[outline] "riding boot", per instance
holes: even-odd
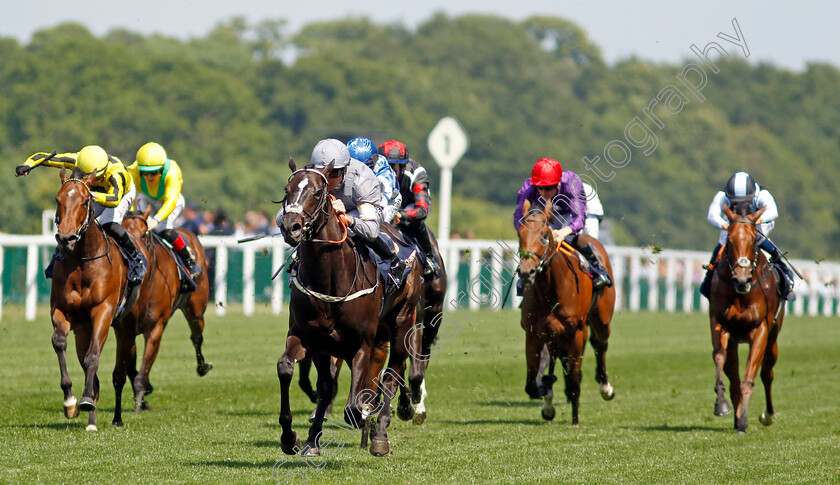
[[[119,224],[115,222],[103,224],[103,230],[109,235],[122,247],[126,250],[129,256],[128,273],[128,281],[132,286],[140,284],[146,272],[146,264],[145,260],[134,244],[132,239],[123,227]]]
[[[424,266],[424,275],[428,276],[437,277],[439,273],[439,267],[435,259],[435,252],[431,242],[427,227],[421,223],[414,233],[425,255]]]
[[[602,264],[594,248],[591,244],[586,244],[582,249],[578,249],[590,264],[590,270],[594,288],[599,289],[605,286],[612,286],[613,283],[607,271]]]
[[[45,278],[50,279],[53,277],[53,272],[55,261],[64,259],[58,248],[56,248],[48,264],[44,270],[44,274]]]
[[[699,290],[702,295],[709,299],[710,295],[711,287],[711,282],[714,271],[716,265],[717,255],[722,245],[718,243],[712,253],[709,264],[705,266],[706,270],[707,270],[703,281],[700,286]]]
[[[778,291],[780,298],[789,301],[793,301],[797,298],[793,291],[794,285],[794,279],[792,271],[785,261],[780,249],[767,239],[764,239],[760,245],[761,248],[771,255],[769,262],[773,265],[779,268],[784,275],[786,281],[779,287]]]
[[[191,277],[195,279],[197,275],[201,272],[201,268],[196,262],[195,255],[192,249],[188,244],[184,244],[183,248],[177,251],[179,257],[181,258],[189,272]]]
[[[392,293],[398,286],[403,273],[406,267],[404,262],[398,256],[389,246],[381,234],[373,240],[367,243],[374,251],[378,255],[385,261],[390,261],[390,266],[388,282],[386,286],[386,294]]]

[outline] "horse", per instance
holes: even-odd
[[[405,386],[400,386],[400,418],[411,414],[413,423],[419,425],[425,422],[426,416],[425,399],[427,395],[425,383],[425,375],[429,362],[433,356],[432,348],[440,328],[444,301],[447,285],[447,278],[444,263],[438,249],[438,244],[433,232],[427,228],[435,252],[434,256],[440,269],[434,277],[424,277],[422,289],[417,311],[417,323],[409,332],[406,338],[411,363],[408,382],[408,394]],[[299,385],[301,389],[313,403],[317,403],[317,397],[309,378],[312,360],[308,357],[298,362],[300,369]],[[338,360],[332,363],[331,370],[335,384],[342,362]],[[409,396],[414,409],[413,414],[405,410]],[[333,393],[333,399],[337,392],[337,386]],[[314,410],[310,418],[314,418]],[[383,227],[393,227],[384,224]],[[332,410],[330,406],[327,415]]]
[[[615,290],[611,287],[594,290],[591,278],[581,267],[582,258],[575,253],[564,249],[561,241],[555,241],[549,226],[551,207],[547,204],[543,210],[531,209],[530,201],[526,201],[522,211],[525,216],[518,231],[520,260],[517,271],[524,284],[524,290],[521,308],[521,325],[526,333],[526,393],[533,399],[543,398],[542,418],[546,420],[554,420],[552,377],[543,378],[539,386],[536,379],[541,370],[541,351],[546,344],[551,358],[560,358],[565,378],[565,395],[572,405],[572,426],[578,426],[579,403],[582,358],[587,335],[596,355],[595,379],[599,384],[600,394],[604,400],[611,400],[615,394],[607,375],[605,359],[615,301]],[[593,245],[611,276],[612,270],[606,252],[599,241],[581,234]]]
[[[57,206],[55,220],[57,228],[56,241],[63,257],[56,260],[53,273],[50,301],[50,313],[53,326],[52,344],[58,358],[61,376],[60,385],[64,394],[64,415],[69,419],[76,418],[81,410],[89,412],[87,430],[96,430],[96,408],[99,396],[99,381],[97,374],[101,353],[127,286],[127,268],[116,242],[105,234],[95,219],[90,187],[98,180],[94,173],[84,177],[75,169],[69,178],[64,167],[60,173],[61,186],[55,198]],[[85,384],[82,399],[78,402],[71,389],[72,383],[67,372],[66,361],[67,335],[74,331],[77,357],[85,373]],[[116,413],[114,424],[119,424]]]
[[[153,388],[149,382],[149,373],[159,351],[163,332],[168,322],[176,310],[180,309],[190,326],[192,342],[196,353],[198,375],[202,377],[212,369],[212,364],[205,361],[201,349],[203,342],[204,316],[209,297],[209,284],[207,274],[207,263],[203,247],[193,232],[180,228],[176,230],[194,250],[197,263],[203,270],[195,279],[197,289],[183,287],[179,278],[179,262],[174,252],[162,243],[162,239],[148,232],[147,219],[151,210],[150,205],[143,214],[130,213],[124,218],[123,226],[135,241],[135,245],[144,255],[149,264],[149,269],[141,283],[137,303],[114,327],[118,330],[117,355],[117,368],[114,374],[114,385],[116,393],[115,422],[121,423],[121,397],[127,374],[132,381],[136,414],[150,407],[144,400],[145,395],[151,393]],[[143,356],[139,372],[136,368],[136,352],[135,337],[142,333],[145,341]]]
[[[304,456],[320,456],[319,441],[326,410],[332,400],[334,385],[330,369],[332,356],[351,363],[351,385],[343,419],[357,429],[375,412],[376,390],[382,388],[383,399],[370,449],[372,456],[383,456],[391,452],[386,430],[390,422],[390,402],[401,382],[408,354],[405,336],[415,323],[421,286],[419,261],[415,259],[410,273],[397,291],[385,298],[374,263],[354,248],[354,243],[332,208],[326,175],[335,166],[332,162],[324,169],[306,167],[299,169],[291,158],[289,164],[292,173],[286,186],[283,202],[284,214],[280,227],[285,241],[291,246],[299,246],[300,264],[290,296],[289,306],[290,316],[285,350],[277,362],[278,379],[281,385],[281,451],[290,455],[300,452]],[[301,440],[292,429],[289,389],[296,363],[309,356],[317,370],[317,404],[306,444],[301,448]],[[387,356],[388,369],[378,381]]]
[[[779,298],[771,266],[759,247],[759,239],[756,225],[764,211],[764,207],[751,214],[742,209],[733,210],[724,205],[724,212],[730,221],[725,248],[720,262],[716,267],[711,286],[709,314],[716,376],[715,383],[716,400],[714,410],[714,415],[723,416],[732,412],[732,408],[726,400],[722,374],[726,374],[730,383],[730,397],[735,410],[734,427],[739,434],[745,433],[747,428],[747,411],[756,375],[761,364],[761,379],[765,388],[766,408],[759,417],[759,421],[766,426],[773,424],[775,413],[772,402],[773,369],[778,357],[777,339],[783,323],[785,308],[784,301]],[[749,354],[743,381],[739,380],[737,343],[749,343]]]

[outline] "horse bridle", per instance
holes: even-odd
[[[290,204],[288,201],[288,194],[283,200],[283,210],[285,214],[291,213],[301,215],[306,217],[303,223],[302,236],[302,241],[323,242],[332,242],[328,241],[310,239],[313,235],[318,233],[327,222],[326,217],[330,213],[325,208],[329,196],[326,189],[328,185],[327,177],[321,171],[310,168],[303,168],[295,171],[290,175],[287,184],[291,182],[295,175],[301,172],[310,172],[318,174],[324,182],[324,186],[316,209],[311,213],[305,210],[301,203],[296,201]],[[319,211],[325,216],[317,228],[313,229],[312,225]]]
[[[736,268],[749,268],[751,275],[755,278],[754,274],[757,267],[757,263],[759,247],[759,238],[756,236],[754,243],[754,253],[752,259],[741,257],[733,261],[733,259],[729,254],[729,248],[724,252],[730,270],[730,274],[733,276]],[[754,226],[758,225],[755,222],[743,219],[738,219],[740,220],[731,221],[730,224],[740,223],[749,224]],[[754,285],[758,286],[764,281],[771,272],[772,271],[766,271],[762,277]]]
[[[78,240],[81,240],[82,235],[86,232],[92,219],[93,208],[92,195],[90,188],[85,181],[77,178],[70,178],[62,183],[62,186],[71,182],[79,182],[86,188],[88,195],[85,205],[86,211],[84,221],[75,234]],[[110,262],[110,238],[105,237],[106,243],[105,251],[99,255],[91,257],[79,257],[79,261],[92,261],[107,256]]]
[[[556,255],[556,251],[552,251],[554,245],[550,244],[549,245],[547,240],[544,249],[541,255],[539,255],[531,251],[521,250],[519,252],[520,259],[527,259],[533,257],[538,258],[540,261],[536,269],[535,274],[538,274],[546,270],[554,256]],[[523,222],[529,222],[537,219],[527,219]],[[548,254],[550,250],[552,254]]]

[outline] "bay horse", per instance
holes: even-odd
[[[721,416],[731,413],[732,409],[726,400],[722,374],[726,374],[730,383],[730,397],[735,410],[734,427],[740,435],[746,432],[749,400],[753,392],[756,375],[761,365],[761,379],[765,388],[766,408],[761,414],[758,421],[767,426],[773,423],[775,414],[772,402],[773,369],[778,357],[777,339],[784,319],[785,302],[779,298],[771,267],[759,246],[759,238],[756,225],[764,211],[764,207],[751,214],[740,208],[735,211],[724,205],[724,212],[730,221],[725,248],[712,280],[710,298],[710,325],[716,376],[715,383],[716,401],[714,411],[715,415]],[[743,382],[739,377],[737,346],[742,342],[750,344]]]
[[[135,413],[149,407],[143,398],[153,390],[149,380],[149,374],[159,352],[163,331],[175,311],[181,310],[191,330],[190,338],[195,349],[198,375],[202,377],[212,369],[212,364],[205,361],[201,348],[203,341],[204,315],[209,297],[209,285],[205,252],[197,237],[191,231],[181,228],[175,229],[194,250],[197,263],[202,270],[195,278],[197,288],[193,291],[183,287],[180,280],[178,267],[181,263],[174,252],[163,244],[162,239],[148,231],[147,220],[151,210],[150,205],[143,214],[130,213],[124,218],[123,225],[135,240],[135,244],[148,261],[148,270],[141,284],[137,302],[133,309],[113,325],[118,332],[117,353],[117,367],[114,374],[114,385],[116,394],[115,421],[121,423],[121,397],[127,374],[131,378],[135,403]],[[136,367],[136,335],[144,335],[144,350],[139,372]]]
[[[433,232],[427,228],[435,253],[434,257],[438,264],[439,270],[437,274],[431,277],[424,276],[420,300],[418,301],[417,322],[405,337],[405,344],[408,348],[411,364],[409,373],[408,386],[410,394],[406,394],[406,386],[400,386],[400,406],[397,413],[402,420],[412,419],[414,424],[423,424],[427,416],[425,402],[426,395],[425,376],[429,362],[434,355],[432,349],[440,328],[447,285],[447,277],[443,259],[438,249],[438,244]],[[309,379],[309,373],[312,360],[308,357],[298,362],[300,369],[299,386],[313,403],[317,403],[316,394]],[[333,361],[332,368],[333,379],[336,383],[341,361]],[[409,412],[406,408],[409,397],[414,410]]]
[[[579,402],[582,358],[587,337],[595,351],[596,361],[595,377],[602,397],[606,401],[614,398],[614,390],[608,379],[605,360],[615,300],[615,290],[611,286],[594,291],[591,277],[581,267],[581,258],[575,253],[563,249],[560,241],[555,241],[548,223],[551,216],[551,207],[548,203],[543,209],[531,208],[530,202],[526,200],[523,210],[524,217],[518,232],[520,257],[518,273],[524,284],[524,290],[521,308],[521,325],[526,333],[526,392],[533,399],[544,398],[542,417],[548,421],[554,418],[552,380],[544,379],[537,385],[542,349],[546,345],[551,358],[560,358],[565,378],[565,394],[572,407],[572,425],[578,426]],[[606,252],[598,240],[582,234],[594,246],[610,275],[612,271]]]
[[[53,326],[52,344],[58,358],[61,376],[60,385],[64,393],[64,414],[69,419],[77,417],[80,411],[89,411],[87,430],[96,430],[96,407],[99,396],[99,381],[97,374],[101,353],[127,285],[127,268],[116,242],[106,235],[96,221],[90,187],[97,179],[94,173],[83,177],[78,170],[74,170],[71,177],[67,177],[66,168],[60,171],[61,186],[56,196],[56,241],[63,258],[58,258],[55,263],[52,280],[50,303],[50,313]],[[67,334],[74,331],[77,357],[85,373],[85,384],[81,400],[77,401],[71,390],[72,384],[66,366]]]
[[[330,369],[332,356],[348,362],[351,368],[351,383],[343,419],[354,428],[360,428],[375,411],[376,390],[382,388],[383,399],[370,449],[372,455],[383,456],[391,451],[386,432],[390,421],[390,402],[399,387],[408,354],[404,335],[414,326],[421,286],[419,263],[415,258],[412,269],[399,289],[385,300],[374,262],[355,249],[353,240],[347,237],[347,229],[339,220],[330,203],[326,174],[333,170],[334,162],[322,169],[307,166],[300,170],[290,158],[289,165],[292,172],[285,190],[281,228],[285,241],[291,246],[299,246],[299,269],[291,291],[289,305],[290,316],[285,350],[276,365],[281,388],[281,451],[290,455],[299,452],[304,456],[319,456],[324,417],[333,396],[334,383]],[[292,429],[289,389],[293,376],[295,363],[310,356],[317,371],[317,404],[306,444],[301,448],[301,440]],[[379,382],[379,372],[384,366],[390,345],[388,368]]]

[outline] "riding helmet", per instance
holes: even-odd
[[[347,146],[351,157],[368,165],[373,165],[377,159],[373,156],[377,154],[377,149],[373,142],[369,138],[363,137],[358,137],[348,141]]]
[[[334,169],[339,169],[347,167],[350,162],[350,153],[347,146],[339,140],[330,138],[319,141],[314,148],[311,155],[310,164],[317,168],[322,168],[327,166],[332,161],[334,161]]]
[[[378,149],[378,153],[382,155],[387,159],[389,163],[398,163],[402,164],[407,163],[409,156],[407,148],[405,144],[396,140],[390,140],[381,144]]]
[[[562,168],[560,163],[554,159],[546,158],[542,158],[537,161],[533,167],[530,181],[531,185],[540,187],[555,186],[559,184],[562,176]]]
[[[758,185],[752,177],[747,172],[737,172],[730,178],[725,187],[724,192],[727,198],[731,201],[745,200],[753,198],[758,190]]]
[[[82,171],[88,174],[96,172],[99,176],[107,167],[109,162],[107,154],[104,149],[99,146],[93,145],[82,148],[77,155],[76,166]]]
[[[167,159],[166,153],[162,146],[154,142],[149,142],[142,146],[138,151],[136,155],[137,167],[141,172],[153,172],[161,170]]]

